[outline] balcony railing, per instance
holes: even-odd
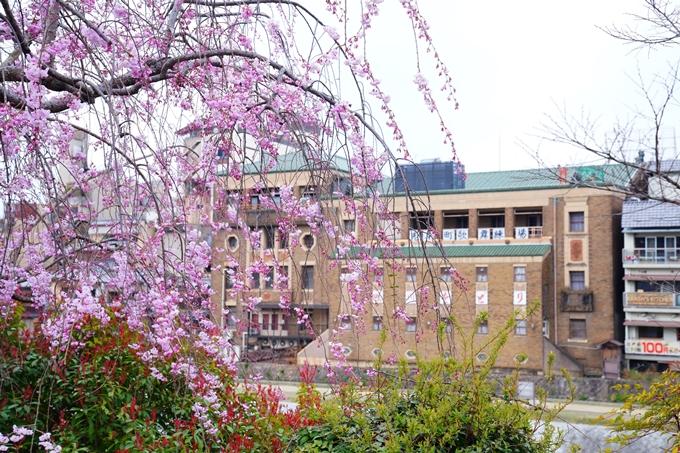
[[[640,248],[636,249],[624,249],[622,258],[624,264],[667,264],[672,265],[676,264],[680,265],[680,249],[660,248]]]
[[[592,312],[594,308],[593,301],[593,293],[588,291],[580,292],[574,292],[562,291],[562,302],[561,311],[566,312]]]
[[[257,326],[250,327],[248,330],[248,336],[259,337],[296,338],[313,338],[328,328],[328,325],[313,324],[313,330],[309,329],[305,326],[297,325],[289,325],[273,324],[269,324],[261,324]]]
[[[457,229],[443,229],[442,235],[442,239],[447,241],[462,240],[469,240],[469,230],[466,228],[459,228]]]
[[[434,235],[431,231],[427,230],[409,229],[409,240],[413,242],[420,242],[421,240],[426,242],[430,242],[434,241]]]
[[[477,238],[480,240],[503,239],[505,239],[505,230],[504,226],[499,228],[478,228],[478,233]]]
[[[532,226],[528,227],[527,226],[523,227],[515,227],[515,239],[537,239],[542,238],[542,226]]]
[[[633,293],[624,293],[624,306],[664,307],[676,307],[680,306],[680,294],[671,293],[649,292],[635,292]]]

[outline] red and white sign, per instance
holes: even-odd
[[[669,342],[650,340],[627,340],[625,346],[625,353],[636,353],[660,355],[680,355],[680,343],[676,342]]]
[[[488,305],[488,291],[476,291],[476,304],[481,305]]]
[[[526,291],[514,291],[514,297],[513,301],[514,305],[525,305],[527,304],[526,299]]]
[[[441,291],[440,294],[440,304],[443,305],[450,305],[451,303],[451,292],[449,291]]]

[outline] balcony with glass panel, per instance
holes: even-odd
[[[672,266],[680,266],[680,262],[678,258],[680,255],[680,249],[672,248],[638,248],[634,249],[624,249],[622,258],[623,264],[661,265]]]
[[[624,249],[622,259],[624,265],[651,265],[680,266],[679,255],[680,257],[680,237],[672,236],[639,236],[634,238],[634,249]]]

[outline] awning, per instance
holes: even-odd
[[[680,327],[680,320],[676,321],[643,321],[627,320],[629,321],[624,321],[623,325],[638,326],[661,327]]]
[[[646,281],[680,281],[680,274],[633,274],[631,275],[626,275],[622,278],[625,280]]]

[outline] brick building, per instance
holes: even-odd
[[[212,200],[204,199],[206,205],[219,206],[211,214],[213,221],[225,223],[228,227],[213,234],[213,264],[219,270],[211,272],[212,287],[217,292],[213,297],[214,314],[230,332],[236,344],[247,349],[247,360],[263,360],[284,357],[294,358],[294,353],[328,330],[332,314],[332,303],[338,304],[339,280],[325,251],[335,248],[322,225],[315,231],[305,216],[289,219],[290,214],[281,209],[286,190],[290,191],[296,204],[307,208],[317,203],[323,216],[341,229],[354,229],[352,222],[343,222],[342,212],[336,208],[333,192],[347,188],[348,162],[341,158],[333,159],[323,170],[310,167],[302,151],[281,154],[272,168],[266,160],[245,166],[242,177],[236,180],[223,171],[219,186],[212,189]],[[261,169],[265,165],[269,168],[264,176]],[[284,223],[294,228],[287,232]],[[236,214],[230,216],[226,214],[230,209]],[[250,234],[249,240],[245,240],[244,234]],[[245,309],[250,304],[254,309]]]
[[[473,353],[480,362],[489,354],[488,340],[515,314],[519,321],[498,359],[498,368],[513,368],[520,359],[526,372],[542,373],[548,350],[556,352],[559,364],[578,374],[602,375],[604,370],[623,341],[620,218],[623,196],[602,189],[627,183],[630,178],[624,166],[472,173],[464,180],[451,163],[429,162],[433,174],[416,181],[422,171],[402,167],[396,180],[384,181],[379,190],[389,202],[398,221],[387,229],[404,260],[385,260],[371,232],[361,231],[336,194],[350,192],[351,169],[346,159],[332,158],[326,168],[314,168],[301,151],[287,150],[272,167],[270,158],[253,154],[242,178],[233,179],[224,167],[220,183],[193,201],[206,207],[191,220],[200,225],[202,216],[229,226],[212,235],[215,270],[211,273],[214,313],[253,360],[277,357],[277,350],[299,351],[296,360],[320,364],[332,357],[329,341],[342,342],[342,351],[353,365],[369,365],[377,356],[412,359],[420,355]],[[336,232],[354,233],[365,245],[336,256],[337,244],[324,228],[312,230],[305,218],[294,219],[295,238],[281,232],[283,211],[278,208],[285,187],[300,204],[318,202]],[[353,264],[367,257],[380,261],[382,268],[368,272],[360,283],[349,284]],[[352,306],[349,293],[360,287],[368,303],[365,312]],[[200,155],[201,135],[189,135],[186,146]],[[407,188],[437,187],[433,190],[405,192]],[[450,320],[453,315],[463,329],[458,332]],[[486,313],[484,322],[476,323],[479,314]],[[232,282],[247,279],[247,285],[236,285]],[[534,303],[540,304],[538,310],[527,312]],[[224,216],[231,209],[237,217]],[[457,272],[465,282],[460,288]]]
[[[459,333],[446,324],[448,316],[455,315],[469,337],[476,316],[486,310],[488,321],[476,326],[476,358],[483,361],[488,351],[481,345],[517,311],[519,318],[534,301],[540,303],[540,309],[518,323],[497,363],[500,368],[513,367],[522,353],[528,354],[523,369],[529,372],[541,373],[548,350],[556,351],[559,366],[565,366],[578,374],[601,376],[611,356],[609,349],[618,350],[622,336],[620,240],[620,215],[623,196],[604,190],[615,184],[626,184],[630,177],[623,166],[603,166],[595,168],[561,168],[553,172],[540,170],[469,173],[462,187],[419,193],[417,204],[402,191],[392,193],[393,205],[403,207],[397,214],[402,222],[396,237],[406,258],[402,269],[391,269],[373,277],[374,294],[371,312],[354,314],[346,302],[348,294],[344,288],[339,320],[334,327],[343,330],[344,353],[357,365],[366,365],[380,354],[414,360],[416,353],[425,357],[441,353],[459,354],[464,344]],[[298,355],[300,360],[320,360],[329,353],[309,346]],[[449,275],[451,266],[469,282],[466,292],[456,288]],[[386,324],[399,333],[381,342],[380,327]],[[435,330],[442,322],[446,325],[444,338],[425,334],[429,330]],[[405,312],[410,322],[394,317],[395,310]],[[350,254],[341,261],[344,267],[353,258]]]

